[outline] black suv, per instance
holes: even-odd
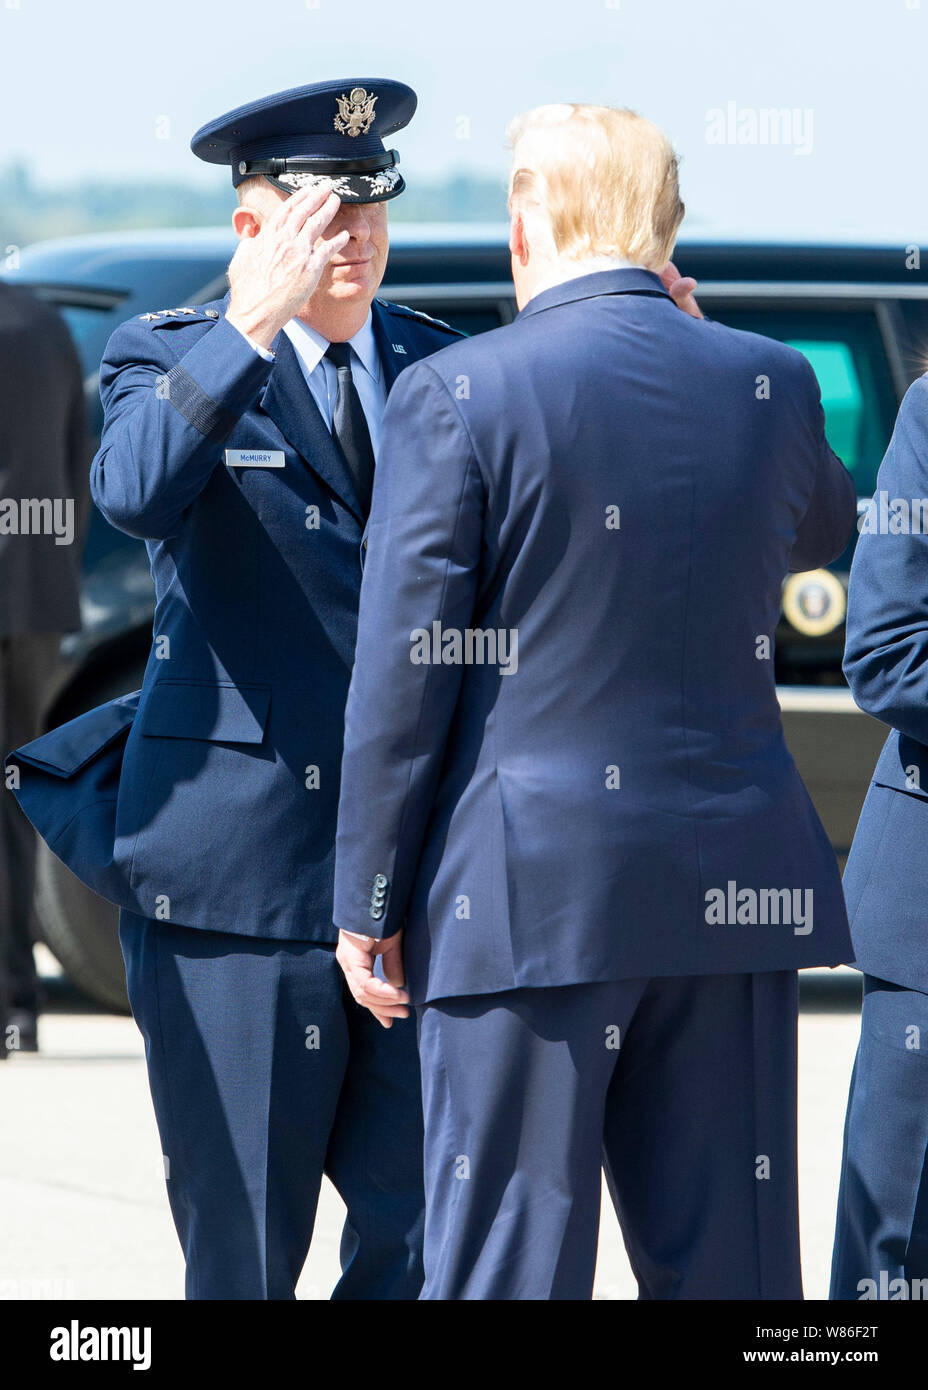
[[[789,342],[809,357],[820,381],[830,441],[853,475],[862,502],[870,497],[900,399],[910,383],[928,367],[928,271],[921,270],[917,248],[739,244],[691,240],[679,243],[674,259],[683,272],[697,277],[699,302],[713,319]],[[841,674],[846,583],[853,545],[826,571],[791,577],[784,586],[783,615],[777,631],[776,667],[787,738],[840,858],[846,854],[884,729],[855,708]],[[109,334],[119,322],[148,310],[195,304],[222,297],[235,240],[231,228],[99,235],[42,243],[26,249],[12,277],[59,307],[72,332],[85,368],[92,432],[98,437],[102,413],[96,391],[98,366]],[[60,687],[45,720],[49,727],[140,683],[150,641],[153,593],[144,546],[113,529],[95,512],[84,555],[83,630],[65,640]],[[399,224],[393,230],[391,255],[382,293],[476,334],[509,322],[515,314],[505,226],[415,226]],[[125,1009],[124,977],[115,932],[115,912],[80,883],[42,846],[36,914],[44,937],[71,977],[102,1004]]]

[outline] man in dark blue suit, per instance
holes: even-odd
[[[878,474],[875,497],[861,522],[849,588],[845,671],[858,706],[891,727],[864,804],[846,868],[844,882],[856,964],[865,977],[859,1046],[850,1088],[832,1270],[832,1299],[926,1297],[912,1281],[928,1279],[928,938],[925,905],[928,894],[928,377],[911,385],[901,405],[892,440]]]
[[[335,825],[344,712],[356,634],[362,545],[385,399],[401,369],[461,335],[428,317],[375,298],[387,256],[386,202],[405,187],[383,137],[407,124],[415,108],[415,93],[397,82],[364,79],[320,84],[268,97],[211,122],[192,141],[199,157],[231,167],[240,200],[233,221],[241,241],[230,268],[231,295],[213,304],[152,311],[113,334],[100,372],[106,424],[91,476],[94,499],[111,524],[146,541],[156,587],[153,644],[140,696],[115,702],[21,750],[22,802],[54,848],[83,878],[123,907],[120,930],[133,1011],[143,1033],[173,1212],[186,1257],[188,1298],[291,1299],[309,1246],[322,1173],[327,1172],[347,1204],[339,1299],[415,1299],[422,1281],[422,1124],[414,1024],[387,1032],[351,998],[336,962],[332,906]]]
[[[389,1024],[417,1007],[426,1119],[425,1299],[553,1299],[590,1297],[596,1253],[602,1160],[643,1298],[801,1298],[796,1171],[797,967],[841,962],[850,947],[836,860],[783,741],[771,649],[785,573],[826,564],[844,548],[856,517],[853,483],[826,443],[817,382],[805,357],[783,345],[679,313],[660,282],[682,215],[674,153],[658,130],[629,112],[567,106],[539,109],[516,125],[511,203],[513,269],[520,314],[511,326],[453,346],[405,374],[390,400],[372,510],[342,773],[334,894],[339,956],[355,997]]]

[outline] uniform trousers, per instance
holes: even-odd
[[[414,1300],[420,1291],[423,1219],[422,1126],[414,1019],[398,1020],[387,1031],[349,995],[331,945],[255,938],[175,925],[121,912],[120,931],[132,1011],[144,1037],[150,1084],[162,1144],[169,1201],[186,1261],[187,1299],[292,1299],[309,1248],[323,1172],[328,1175],[348,1207],[340,1251],[342,1274],[332,1298],[359,1300]]]
[[[841,1300],[908,1297],[928,1298],[928,994],[869,976],[865,976],[860,1038],[849,1093],[832,1270],[831,1298]]]

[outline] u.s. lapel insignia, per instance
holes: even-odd
[[[392,343],[393,351],[399,354],[408,355],[406,347],[404,345],[396,343]]]
[[[333,122],[337,132],[353,137],[367,134],[375,119],[374,106],[378,98],[375,94],[370,94],[362,87],[355,87],[347,96],[343,94],[336,98],[338,109]]]

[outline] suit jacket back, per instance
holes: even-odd
[[[342,927],[388,935],[409,916],[407,956],[414,998],[633,976],[777,969],[847,959],[849,943],[835,858],[784,743],[775,686],[772,648],[784,574],[827,562],[841,552],[854,523],[852,480],[825,443],[817,384],[805,358],[779,343],[686,317],[649,272],[627,270],[584,276],[537,296],[512,326],[451,347],[405,375],[389,404],[371,522],[355,672],[349,699],[336,880],[336,921]],[[503,634],[502,661],[459,664],[446,630]],[[426,628],[446,655],[423,665],[411,653],[410,632]],[[371,921],[372,881],[386,878],[380,917]]]

